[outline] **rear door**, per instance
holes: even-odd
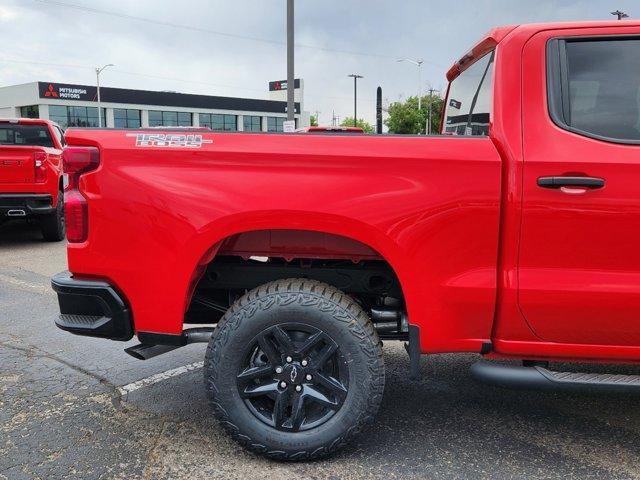
[[[7,122],[0,122],[0,184],[15,183],[32,183],[35,179],[35,160],[34,155],[36,151],[41,151],[47,148],[53,148],[54,144],[46,125],[29,125]]]
[[[523,130],[524,163],[522,223],[519,257],[519,302],[521,310],[533,331],[544,341],[561,343],[640,346],[640,27],[625,27],[540,33],[526,44],[523,56]]]

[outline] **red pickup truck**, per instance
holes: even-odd
[[[477,378],[497,385],[552,389],[630,390],[640,388],[640,377],[551,371],[549,361],[640,363],[640,25],[639,21],[509,26],[492,30],[449,70],[442,136],[264,134],[161,130],[67,130],[63,165],[70,178],[66,196],[69,270],[52,278],[61,309],[58,326],[73,333],[127,341],[135,334],[140,342],[125,351],[142,360],[194,342],[208,342],[203,376],[214,412],[235,439],[253,451],[286,460],[318,458],[334,452],[373,419],[381,401],[385,375],[381,341],[406,341],[411,375],[418,375],[420,355],[472,351],[486,358],[472,368]]]
[[[63,132],[58,125],[47,120],[33,119],[0,119],[0,223],[13,219],[38,219],[44,239],[48,241],[62,241],[65,236],[65,226],[63,204],[63,187],[62,150],[64,146]]]

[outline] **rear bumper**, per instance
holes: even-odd
[[[55,323],[59,328],[77,335],[105,338],[114,340],[125,341],[131,339],[133,335],[133,329],[131,313],[126,301],[113,286],[104,281],[79,279],[74,278],[70,272],[66,271],[56,274],[52,279],[52,288],[57,293],[60,310],[60,314]]]
[[[51,214],[55,212],[52,195],[48,194],[33,194],[35,193],[21,194],[11,193],[9,194],[0,194],[0,217],[24,217]]]

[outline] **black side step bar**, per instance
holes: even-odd
[[[628,375],[597,373],[558,372],[539,366],[523,366],[509,365],[480,361],[471,366],[471,373],[474,378],[482,382],[501,387],[531,389],[553,391],[586,391],[609,392],[640,393],[640,375]]]

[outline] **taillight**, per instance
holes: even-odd
[[[68,185],[65,191],[64,199],[66,230],[67,240],[72,243],[78,243],[83,242],[87,239],[88,233],[88,207],[86,199],[79,190],[79,181],[82,174],[87,173],[98,168],[100,163],[99,150],[94,147],[66,147],[63,152],[63,170],[68,176]]]
[[[34,154],[34,179],[36,183],[42,183],[46,182],[46,166],[47,154],[42,151],[36,151]]]

